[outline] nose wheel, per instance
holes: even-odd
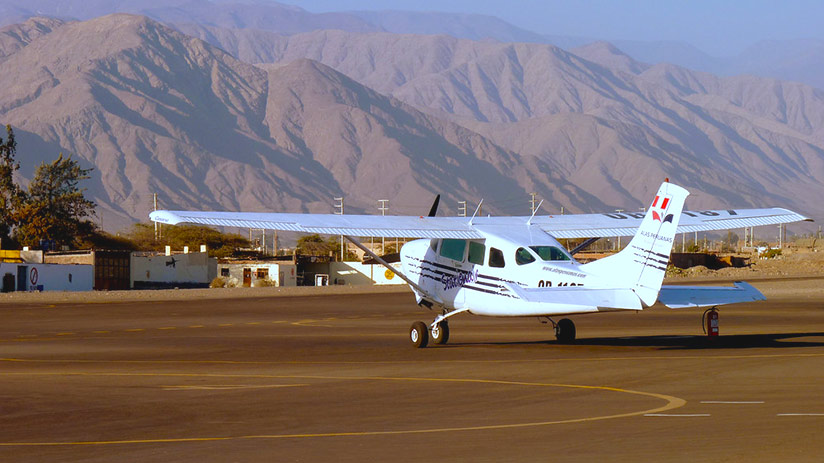
[[[455,315],[470,311],[469,307],[465,307],[449,311],[444,308],[444,312],[436,317],[432,324],[427,325],[420,321],[413,323],[410,329],[410,339],[414,347],[419,348],[424,348],[431,342],[437,345],[442,345],[448,342],[450,334],[449,324],[447,319]]]
[[[434,344],[446,344],[448,341],[450,332],[449,331],[449,325],[447,320],[443,320],[443,321],[431,328],[430,332],[431,336],[431,339]]]
[[[420,321],[415,321],[412,325],[410,329],[410,338],[412,343],[414,347],[419,348],[423,348],[427,347],[429,340],[429,331],[427,325]]]
[[[430,342],[435,345],[442,345],[448,342],[450,332],[448,322],[444,320],[434,325],[430,330],[428,325],[420,321],[413,323],[410,329],[410,339],[414,348],[424,348],[428,346]]]

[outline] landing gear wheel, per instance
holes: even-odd
[[[571,343],[575,340],[576,334],[576,329],[574,323],[569,319],[564,318],[560,320],[557,324],[555,328],[556,333],[556,337],[559,342],[566,344]]]
[[[412,324],[410,331],[410,338],[414,347],[419,348],[424,348],[428,345],[429,337],[429,331],[427,325],[420,321],[417,321]]]
[[[442,344],[446,344],[448,341],[450,332],[448,322],[447,320],[444,320],[431,329],[431,339],[433,343],[437,345]]]

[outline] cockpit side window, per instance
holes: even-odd
[[[464,261],[464,253],[466,246],[466,240],[458,239],[443,239],[440,249],[440,255],[455,261]]]
[[[530,250],[531,249],[536,252],[541,259],[545,261],[569,261],[570,257],[564,252],[560,249],[554,246],[530,246]]]
[[[523,265],[531,263],[535,261],[535,259],[532,255],[527,249],[523,248],[518,248],[515,254],[515,260],[518,265]]]
[[[505,267],[505,263],[504,256],[502,251],[493,247],[489,251],[489,267],[501,268]]]
[[[473,241],[469,241],[468,262],[479,265],[482,265],[483,263],[485,251],[485,245],[481,243]]]

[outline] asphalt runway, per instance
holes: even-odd
[[[557,345],[550,327],[534,319],[493,319],[460,315],[452,319],[449,345],[415,350],[406,339],[413,320],[431,321],[435,314],[416,307],[411,293],[260,298],[256,299],[0,306],[0,462],[70,462],[391,461],[822,461],[824,445],[824,297],[802,293],[720,310],[720,339],[706,339],[701,332],[701,311],[654,308],[641,312],[575,316],[579,339],[574,345]]]

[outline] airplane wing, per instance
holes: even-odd
[[[733,287],[689,286],[678,286],[668,285],[662,286],[658,296],[658,301],[670,308],[685,308],[708,307],[737,303],[758,301],[766,299],[761,292],[751,285],[742,281],[736,281]]]
[[[620,236],[634,236],[644,216],[642,212],[624,213],[584,214],[536,217],[530,222],[556,238],[586,238]],[[812,221],[812,219],[783,208],[760,209],[715,210],[701,211],[683,211],[679,220],[676,233],[723,230],[768,225],[774,225],[805,221]]]
[[[476,226],[490,227],[504,227],[527,226],[535,227],[557,238],[586,238],[635,235],[644,213],[576,214],[568,215],[525,217],[442,217],[272,213],[181,211],[159,210],[149,214],[152,221],[169,224],[188,223],[245,228],[252,228],[336,235],[387,237],[475,239],[484,237],[476,230]],[[812,220],[788,209],[773,208],[683,212],[676,233],[719,230],[807,221]]]
[[[208,225],[280,230],[309,233],[358,236],[473,239],[483,237],[473,226],[467,218],[461,217],[390,216],[317,214],[221,212],[175,211],[155,211],[150,214],[151,220],[166,224],[192,223]]]

